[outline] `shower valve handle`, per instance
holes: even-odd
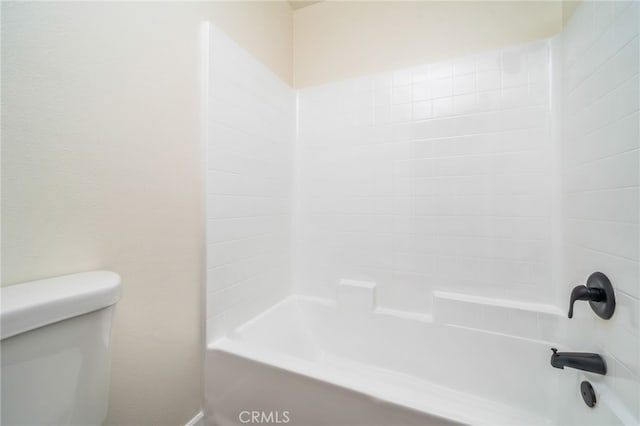
[[[572,290],[570,298],[570,306],[568,314],[568,318],[573,318],[573,309],[575,301],[580,300],[584,300],[589,301],[590,306],[597,315],[602,318],[607,319],[611,318],[615,309],[615,295],[611,284],[608,278],[602,272],[595,272],[589,276],[586,285],[581,285],[577,286]]]
[[[574,302],[578,300],[596,301],[597,302],[604,300],[605,296],[604,291],[600,290],[602,289],[590,288],[584,285],[581,285],[574,287],[571,293],[570,300],[570,306],[568,314],[568,318],[572,318],[573,314]]]

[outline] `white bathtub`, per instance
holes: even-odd
[[[621,423],[606,406],[589,409],[581,400],[576,386],[585,375],[574,370],[557,370],[549,365],[551,343],[432,322],[431,317],[384,310],[346,310],[329,300],[297,296],[290,296],[235,330],[230,335],[209,344],[206,357],[205,416],[207,425],[286,424],[306,426],[319,425],[361,425],[365,426],[485,424],[490,425],[599,424]],[[593,374],[588,380],[599,380]]]

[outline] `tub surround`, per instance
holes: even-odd
[[[599,382],[610,388],[633,414],[634,423],[640,422],[640,312],[640,118],[639,114],[640,88],[640,4],[636,2],[582,2],[557,41],[562,54],[559,59],[562,74],[561,94],[563,123],[559,156],[561,168],[560,184],[562,205],[563,264],[559,305],[568,307],[572,287],[585,283],[591,272],[600,271],[609,278],[614,288],[616,306],[612,318],[606,321],[598,317],[587,304],[576,304],[573,319],[562,322],[559,331],[562,341],[581,351],[595,352],[603,356],[607,365],[607,375]]]
[[[295,93],[289,86],[214,26],[204,25],[202,39],[207,58],[205,62],[209,91],[207,100],[206,221],[207,267],[207,340],[219,337],[284,297],[291,292],[290,265],[292,160],[295,116]]]
[[[565,410],[592,424],[620,424],[629,413],[626,408],[617,415],[621,405],[620,399],[609,391],[597,412],[590,412],[580,399],[560,403],[550,387],[570,391],[548,364],[548,342],[448,325],[435,318],[427,320],[373,309],[351,311],[333,300],[302,296],[290,296],[224,337],[208,345],[205,410],[209,424],[241,424],[239,417],[247,407],[258,410],[288,412],[292,424],[308,425],[463,424],[527,424],[532,425],[557,424],[557,411]],[[595,374],[585,372],[582,377],[599,384]],[[487,380],[486,372],[492,372],[491,380]]]
[[[295,239],[294,286],[297,293],[326,298],[334,296],[337,283],[344,278],[376,281],[379,306],[422,314],[432,313],[433,291],[447,291],[474,296],[544,304],[555,304],[551,266],[552,235],[550,227],[552,210],[550,90],[551,84],[550,41],[542,41],[452,60],[363,77],[298,91],[298,136],[296,143]]]
[[[209,77],[216,79],[224,106],[218,113],[235,132],[220,133],[209,144],[227,143],[244,148],[247,138],[262,141],[247,157],[236,156],[231,163],[236,170],[212,170],[209,187],[234,181],[229,193],[238,199],[250,194],[252,203],[213,201],[208,204],[209,236],[223,235],[209,250],[205,417],[212,424],[234,424],[243,405],[280,411],[295,408],[300,424],[444,423],[449,424],[637,424],[640,418],[639,348],[638,302],[639,149],[638,110],[640,8],[637,2],[582,2],[563,33],[551,39],[385,73],[377,74],[263,98],[252,83],[272,84],[269,76],[251,72],[227,78],[212,66]],[[609,276],[615,289],[616,312],[607,322],[579,303],[571,320],[567,318],[570,290],[598,269]],[[607,375],[549,366],[550,348],[568,352],[601,354]],[[273,172],[278,168],[251,158],[282,158],[283,152],[292,167],[282,165],[277,193],[245,192],[251,177]],[[244,115],[235,112],[236,92],[240,99],[267,99],[264,113]],[[278,133],[277,127],[247,125],[260,116],[295,126],[295,134]],[[592,383],[597,402],[594,408],[586,407],[579,390],[583,380]],[[236,45],[218,48],[219,67],[227,67],[226,58],[243,57]],[[289,274],[261,278],[262,268],[286,267]],[[376,412],[371,403],[372,397],[386,408]],[[227,154],[210,156],[209,168]],[[215,251],[215,244],[224,241],[230,249]],[[372,417],[357,417],[363,410],[379,413]],[[324,403],[345,408],[333,413]],[[309,397],[318,403],[318,411],[308,405]],[[279,392],[263,387],[270,382]]]

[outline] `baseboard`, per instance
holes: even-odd
[[[195,415],[185,426],[204,426],[203,413],[201,410],[200,412]]]

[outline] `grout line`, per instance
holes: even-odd
[[[623,260],[631,262],[638,264],[640,264],[640,260],[631,258],[626,257],[600,250],[595,249],[584,245],[573,242],[567,242],[567,244],[576,247],[589,251]]]
[[[603,223],[620,224],[624,224],[638,226],[638,222],[636,221],[614,220],[600,219],[594,218],[587,218],[575,217],[567,216],[566,219],[573,221],[591,222],[596,223]]]
[[[593,69],[591,73],[581,79],[581,81],[567,92],[568,97],[590,79],[593,77],[611,61],[623,50],[631,43],[635,41],[639,36],[637,33],[633,38],[629,40],[621,47],[617,51],[612,53],[605,61],[597,65],[595,69]],[[574,65],[578,65],[575,62],[567,67],[567,72],[571,70]],[[610,25],[608,29],[601,34],[600,38],[606,31],[610,31],[613,27]],[[588,49],[590,49],[599,40],[598,38]],[[614,88],[612,91],[616,89]]]
[[[566,191],[563,193],[568,194],[577,194],[588,193],[599,192],[616,191],[637,188],[635,189],[640,189],[640,185],[626,185],[628,186],[623,186],[607,188],[596,189],[578,190]]]
[[[618,153],[612,154],[602,157],[583,163],[577,164],[578,165],[567,166],[564,172],[565,173],[588,166],[592,166],[593,164],[604,160],[608,160],[616,157],[635,152],[640,151],[640,147],[634,147],[627,150]]]

